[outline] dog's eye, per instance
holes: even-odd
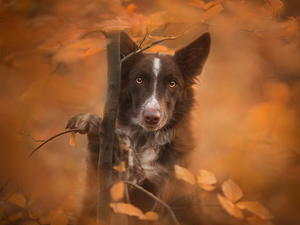
[[[140,77],[138,77],[135,79],[136,83],[141,84],[143,83],[143,79]]]
[[[169,87],[173,88],[174,87],[177,85],[176,81],[172,80],[169,84]]]

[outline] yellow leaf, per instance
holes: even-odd
[[[110,192],[110,194],[111,196],[114,201],[118,201],[123,198],[125,189],[125,185],[124,182],[121,181],[116,183],[111,187]]]
[[[5,202],[10,199],[12,195],[17,191],[14,190],[10,192],[5,195],[3,202]]]
[[[276,15],[283,6],[283,3],[279,0],[266,0],[270,5],[270,11],[272,15]]]
[[[32,216],[30,212],[28,212],[29,214],[29,218],[36,220],[36,219],[40,218],[41,214],[42,216],[42,211],[38,210],[40,211],[35,212]]]
[[[77,138],[76,133],[75,132],[71,132],[70,139],[69,145],[70,144],[72,146],[77,148],[77,142],[76,144]]]
[[[217,194],[217,197],[223,209],[229,214],[234,217],[238,218],[243,219],[243,215],[241,211],[234,205],[235,204],[231,202],[231,201],[224,197],[219,194]]]
[[[243,193],[240,187],[230,179],[224,182],[223,183],[221,187],[224,194],[230,201],[235,202],[239,200],[243,195]]]
[[[12,203],[22,208],[25,208],[26,204],[26,200],[24,196],[20,194],[15,194],[17,195],[10,196],[12,197],[8,200]]]
[[[251,217],[247,218],[247,221],[251,223],[251,224],[260,225],[274,225],[274,224],[267,220],[264,220],[257,216],[258,215],[254,215]]]
[[[115,213],[120,213],[131,216],[139,216],[143,215],[143,212],[138,208],[130,204],[124,203],[109,203],[110,207],[112,208]]]
[[[180,179],[185,181],[191,184],[195,184],[195,180],[194,176],[190,173],[190,171],[185,168],[181,167],[177,165],[174,165],[175,174],[177,179]]]
[[[244,202],[238,202],[236,205],[237,207],[241,209],[245,209],[251,212],[260,217],[260,218],[264,220],[271,219],[273,218],[273,215],[269,212],[270,211],[263,206],[263,205],[258,202],[242,201]]]
[[[138,7],[134,4],[132,3],[128,5],[127,8],[127,13],[130,17],[131,16],[134,14],[134,10]]]
[[[197,183],[200,184],[215,184],[217,181],[214,173],[208,171],[203,169],[202,169],[199,171],[199,175],[197,177]]]
[[[107,48],[101,47],[92,47],[94,48],[89,48],[84,54],[84,56],[90,56],[102,51],[106,49]]]
[[[50,225],[67,225],[68,223],[68,216],[64,213],[59,213],[55,215],[52,219]]]
[[[205,5],[203,8],[207,10],[211,8],[217,4],[213,1],[212,1],[210,2],[209,2],[206,4]]]
[[[125,167],[125,162],[123,161],[117,166],[113,166],[113,169],[117,170],[115,171],[124,172],[126,170]]]
[[[140,220],[153,221],[154,221],[158,220],[159,216],[156,212],[150,211],[149,211],[144,214],[140,216],[139,217]]]
[[[198,184],[199,186],[200,187],[205,190],[208,191],[212,191],[217,187],[211,186],[213,185],[203,184]]]
[[[203,21],[206,21],[210,19],[216,14],[222,11],[223,9],[224,11],[224,9],[221,4],[217,4],[219,5],[216,5],[204,13],[203,13],[202,17]]]

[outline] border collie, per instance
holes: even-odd
[[[123,174],[123,179],[136,183],[166,202],[170,204],[170,199],[174,199],[173,194],[176,181],[174,174],[174,164],[187,167],[189,153],[194,149],[194,142],[190,124],[191,120],[191,112],[195,102],[193,86],[202,70],[209,53],[211,39],[209,33],[205,33],[186,46],[176,51],[174,55],[159,53],[139,53],[126,60],[122,66],[120,98],[115,136],[114,158],[113,163],[117,165],[124,160],[126,165],[126,170]],[[95,216],[95,207],[97,199],[97,166],[99,145],[101,144],[100,137],[103,130],[101,117],[94,114],[79,114],[69,119],[66,128],[73,129],[80,129],[82,134],[88,134],[88,146],[86,180],[86,190],[83,198],[82,213],[80,223],[86,224],[85,218]],[[144,211],[154,210],[158,212],[162,212],[161,208],[148,196],[133,187],[128,187],[128,197],[127,201]],[[120,46],[121,58],[136,50],[139,46],[123,31],[120,38]],[[193,221],[190,223],[197,223],[200,221]]]

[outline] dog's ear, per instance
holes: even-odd
[[[125,58],[124,57],[138,49],[138,46],[134,40],[124,31],[122,31],[120,35],[120,50],[121,58]]]
[[[211,38],[209,33],[207,32],[203,34],[198,38],[186,46],[181,49],[177,50],[174,55],[174,61],[176,62],[180,69],[182,74],[189,80],[193,83],[194,78],[201,73],[202,70],[208,56],[210,49]]]

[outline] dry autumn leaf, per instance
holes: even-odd
[[[91,47],[93,48],[89,48],[84,54],[84,56],[90,56],[105,50],[107,48],[101,47]]]
[[[71,132],[70,137],[70,138],[69,144],[72,146],[77,148],[77,142],[76,144],[77,138],[76,133],[75,132]]]
[[[139,216],[143,215],[143,212],[138,208],[130,204],[124,203],[109,203],[110,207],[112,208],[115,213],[120,213],[131,216]]]
[[[214,173],[208,171],[203,169],[202,168],[199,172],[199,175],[197,177],[197,182],[199,186],[203,189],[207,191],[212,191],[217,187],[212,186],[213,183],[214,185],[217,181],[215,177]]]
[[[243,195],[243,193],[240,187],[230,179],[222,183],[222,190],[224,194],[229,200],[233,202],[233,203],[238,201]]]
[[[68,223],[68,216],[64,213],[59,213],[55,215],[52,219],[50,225],[67,225]]]
[[[42,216],[42,211],[38,210],[40,211],[35,212],[33,215],[29,212],[28,211],[29,215],[29,218],[33,219],[37,220],[36,219],[40,218],[41,214]]]
[[[273,216],[269,211],[268,209],[267,209],[261,204],[259,202],[243,201],[244,202],[240,202],[236,203],[236,206],[241,209],[245,209],[253,213],[258,216],[262,219],[265,220],[274,218],[273,217]]]
[[[134,14],[134,10],[138,7],[134,4],[132,3],[128,5],[127,8],[127,13],[130,17],[131,16]]]
[[[117,182],[113,185],[112,186],[110,190],[110,194],[113,200],[114,201],[118,201],[123,198],[125,189],[125,185],[124,182],[120,181],[121,182]]]
[[[130,27],[130,23],[124,19],[122,18],[117,18],[115,19],[107,20],[102,22],[102,23],[96,25],[96,27],[97,27],[104,31],[109,32],[120,30],[122,30]]]
[[[12,191],[11,191],[5,195],[3,202],[5,202],[10,199],[12,195],[17,191],[14,190]]]
[[[273,16],[276,15],[283,6],[283,3],[279,0],[266,0],[270,5],[270,12]]]
[[[218,4],[211,8],[207,11],[204,14],[203,12],[202,18],[204,22],[210,19],[216,14],[222,11],[223,9],[224,11],[224,9],[221,4]]]
[[[237,209],[237,206],[229,200],[228,199],[224,197],[219,194],[217,194],[217,197],[223,209],[229,214],[234,217],[242,219],[244,218],[242,213],[238,207]]]
[[[125,162],[123,161],[117,166],[113,166],[113,170],[114,169],[119,172],[124,172],[126,170],[125,167]]]
[[[195,179],[193,175],[192,175],[188,169],[181,167],[177,165],[174,165],[175,174],[177,179],[180,179],[185,181],[191,184],[195,184]]]
[[[200,0],[189,0],[188,3],[189,5],[197,8],[203,9],[204,5],[205,7],[205,2]]]
[[[144,214],[140,216],[139,217],[140,220],[151,221],[155,221],[159,219],[159,215],[155,212],[151,211],[149,211]]]
[[[16,195],[11,196],[9,200],[12,203],[22,208],[25,208],[26,204],[26,200],[24,196],[20,194],[16,194]]]

